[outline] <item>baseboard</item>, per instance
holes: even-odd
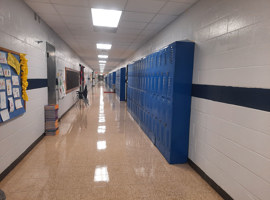
[[[3,171],[0,175],[0,181],[1,181],[16,167],[30,151],[44,138],[45,134],[43,133],[40,137],[31,144],[19,157]]]
[[[70,108],[61,115],[61,117],[59,117],[59,123],[65,115],[76,105],[76,102],[77,104],[79,100],[77,100]]]
[[[192,160],[188,159],[188,164],[203,178],[217,193],[225,200],[233,200],[233,198],[217,184],[199,167],[195,164]]]

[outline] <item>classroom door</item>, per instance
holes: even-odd
[[[56,104],[56,70],[55,53],[55,47],[50,44],[46,42],[47,61],[47,71],[48,89],[48,104]]]

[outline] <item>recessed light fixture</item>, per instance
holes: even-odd
[[[96,45],[98,50],[99,49],[110,50],[112,46],[113,45],[109,44],[97,43]]]
[[[104,64],[108,61],[103,60],[99,60],[99,63],[104,63]]]
[[[121,14],[122,16],[122,11],[114,10],[101,9],[91,8],[93,24],[95,26],[99,26],[113,28],[119,27],[118,26],[120,20]]]
[[[108,55],[98,55],[98,59],[99,58],[107,59],[108,57]]]

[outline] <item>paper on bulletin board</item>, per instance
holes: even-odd
[[[12,94],[12,89],[11,80],[9,79],[6,80],[7,96],[11,96]]]
[[[0,65],[0,76],[4,76],[4,72],[1,64]]]
[[[7,64],[6,54],[4,52],[0,51],[0,63]]]
[[[23,107],[21,101],[21,99],[17,99],[19,100],[15,100],[15,105],[16,109],[19,109]]]
[[[5,109],[7,107],[6,102],[6,96],[5,92],[0,92],[0,107],[1,109]]]
[[[4,122],[10,119],[10,118],[9,114],[8,109],[6,109],[0,112],[0,114],[3,122]]]
[[[7,69],[4,69],[4,73],[5,77],[11,77],[11,70]]]
[[[19,84],[19,80],[18,76],[14,75],[16,76],[12,76],[12,81],[13,85],[18,86]]]
[[[20,96],[20,92],[19,88],[13,88],[13,94],[14,98],[19,98]]]
[[[5,88],[5,79],[1,79],[0,77],[0,90],[5,90],[6,86]]]
[[[65,85],[64,82],[65,79],[64,74],[64,70],[59,70],[57,76],[58,74],[58,87],[59,95],[59,99],[63,99],[66,95]]]
[[[8,98],[9,104],[9,106],[10,110],[8,111],[13,112],[14,112],[14,102],[12,97],[10,97]]]

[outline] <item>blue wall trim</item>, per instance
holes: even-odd
[[[270,112],[270,89],[251,88],[233,87],[225,86],[203,85],[193,84],[192,89],[192,96],[196,97],[215,101],[225,103],[251,108],[264,111]]]
[[[36,89],[42,88],[44,87],[48,87],[47,79],[28,79],[28,86],[27,90]]]

